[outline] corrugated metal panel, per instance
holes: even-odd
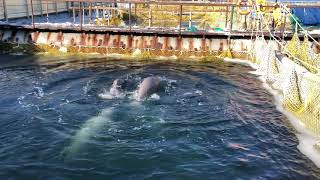
[[[10,18],[17,18],[29,16],[31,15],[31,7],[30,0],[6,0],[6,5],[9,19]],[[67,6],[65,2],[63,2],[49,1],[48,6],[48,12],[51,13],[59,12],[62,12],[67,10],[66,8]],[[34,15],[37,15],[46,14],[47,4],[46,6],[46,1],[42,1],[42,5],[40,0],[33,0],[33,3]],[[1,13],[0,18],[0,20],[3,15],[3,13]],[[5,0],[1,0],[1,6],[3,4],[2,2]],[[0,11],[0,12],[4,12],[2,11]]]
[[[0,0],[0,20],[4,19],[4,11],[3,4],[3,0]]]

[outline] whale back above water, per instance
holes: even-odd
[[[139,86],[137,92],[137,100],[142,100],[146,98],[159,90],[161,80],[160,77],[154,76],[149,77],[145,78]]]

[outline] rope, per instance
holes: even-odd
[[[266,24],[267,29],[270,35],[271,38],[272,36],[272,39],[276,41],[281,47],[283,50],[285,46],[279,41],[278,40],[272,33],[268,25],[269,25],[267,21],[266,23],[264,20],[264,18],[265,17],[261,16],[262,20],[262,22],[265,22]],[[305,64],[311,67],[319,72],[320,72],[320,69],[304,61],[303,61],[290,53],[291,52],[287,52],[289,55],[295,58],[295,60],[299,61],[301,64]],[[305,31],[307,30],[302,29]],[[299,22],[295,23],[298,24],[298,23]]]
[[[320,46],[320,43],[313,38],[309,33],[308,31],[304,29],[300,23],[298,21],[288,9],[286,6],[282,5],[280,5],[284,7],[283,8],[292,18],[296,23],[296,27],[295,32],[299,31],[298,30],[298,26],[300,27],[305,34],[313,40],[316,44]]]

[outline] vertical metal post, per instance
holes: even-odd
[[[85,5],[83,1],[82,4],[82,20],[84,24],[86,22],[84,21],[85,19]]]
[[[55,0],[55,10],[56,16],[58,13],[58,7],[57,0]]]
[[[229,8],[230,7],[226,6],[226,17],[225,24],[225,28],[227,28],[228,24]]]
[[[149,27],[153,26],[152,25],[152,13],[151,4],[149,4]]]
[[[69,7],[70,9],[69,3],[70,2],[66,1],[66,8],[68,12],[68,17],[70,17],[70,10]]]
[[[72,2],[72,6],[73,16],[73,20],[75,24],[76,21],[76,13],[75,9],[74,2]]]
[[[82,2],[79,1],[79,11],[80,25],[80,29],[82,32],[82,25],[83,21],[82,16]]]
[[[28,0],[25,0],[26,4],[26,14],[28,20],[29,18],[29,13]]]
[[[6,21],[8,21],[8,13],[7,9],[6,0],[3,0],[3,6],[4,12],[3,13],[5,14],[3,14]]]
[[[90,2],[89,7],[89,23],[92,24],[92,2]]]
[[[129,4],[129,28],[130,34],[132,29],[131,20],[131,1]]]
[[[285,13],[284,19],[284,23],[282,29],[282,33],[281,31],[282,35],[282,39],[284,39],[284,34],[286,25],[287,17],[287,13]]]
[[[189,28],[193,27],[192,26],[192,12],[190,10],[189,15]]]
[[[30,0],[31,6],[32,20],[32,25],[34,29],[35,27],[34,14],[33,1],[34,0]]]
[[[180,14],[179,25],[179,34],[181,34],[181,32],[182,26],[181,28],[182,24],[182,3],[180,6],[180,12],[179,16]]]
[[[48,9],[49,4],[48,6],[48,0],[46,0],[46,19],[48,24],[49,20],[49,13],[48,11],[49,7]]]
[[[232,33],[233,21],[234,10],[234,6],[232,6],[231,15],[230,24],[230,28],[229,33],[231,34]]]
[[[43,13],[42,0],[40,0],[40,8],[39,6],[40,9],[41,17],[43,17]]]

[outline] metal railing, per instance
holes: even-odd
[[[225,31],[231,32],[235,30],[255,30],[256,24],[252,24],[253,20],[258,17],[252,13],[245,15],[239,15],[236,10],[240,7],[232,0],[193,1],[154,0],[27,0],[22,4],[11,4],[6,0],[0,0],[3,8],[3,19],[8,20],[23,17],[30,18],[29,25],[32,25],[32,28],[50,26],[49,22],[56,22],[56,25],[70,22],[66,28],[83,30],[84,27],[93,29],[114,28],[118,28],[127,29],[130,33],[134,28],[163,29],[169,29],[178,31],[180,33],[187,30],[190,31],[196,24],[198,30],[210,30],[207,24],[214,23],[213,21],[208,23],[204,21],[211,16],[218,16],[214,18],[220,23],[217,27],[221,28]],[[313,3],[300,4],[292,3],[286,3],[287,7],[320,7],[320,1]],[[121,19],[124,23],[121,25],[110,21],[115,21],[119,19],[111,18],[120,15],[126,16]],[[272,13],[274,8],[273,4],[267,4],[265,13]],[[282,27],[278,30],[283,32],[286,27],[286,17],[284,17]],[[60,19],[55,16],[61,13],[65,13],[65,17]],[[254,8],[250,6],[243,5],[243,7]]]

